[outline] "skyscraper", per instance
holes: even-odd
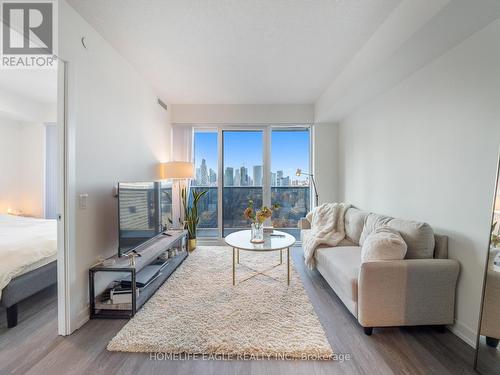
[[[246,167],[242,166],[241,168],[240,166],[240,177],[241,179],[240,186],[248,186],[248,171]]]
[[[200,185],[201,181],[201,175],[200,168],[196,168],[196,176],[195,181],[197,185]]]
[[[209,182],[210,186],[215,186],[217,181],[217,176],[215,172],[211,167],[209,170]]]
[[[282,183],[283,176],[283,172],[284,171],[280,170],[278,171],[277,172],[276,182],[278,184],[275,186],[283,186]]]
[[[234,184],[234,171],[233,167],[226,167],[224,177],[224,185],[227,186],[233,186]]]
[[[262,166],[258,165],[260,166],[253,166],[253,186],[262,186]]]
[[[240,169],[236,169],[235,171],[234,178],[234,186],[241,186]]]
[[[277,183],[277,178],[276,173],[272,172],[271,173],[271,186],[278,186],[276,185]]]
[[[200,185],[203,186],[208,186],[208,177],[209,179],[208,172],[206,162],[205,158],[204,160],[203,158],[201,163],[200,170]]]

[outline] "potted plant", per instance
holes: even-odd
[[[264,206],[259,210],[255,212],[253,200],[248,200],[248,207],[244,210],[244,214],[243,214],[246,219],[251,221],[251,243],[260,243],[264,242],[263,229],[264,222],[272,216],[273,211],[279,208],[279,204],[275,204],[270,208]]]
[[[196,247],[196,236],[197,226],[199,222],[198,207],[198,202],[207,192],[206,190],[200,191],[192,190],[192,196],[193,198],[191,202],[189,202],[189,195],[188,191],[186,187],[184,187],[181,192],[181,198],[184,210],[184,228],[187,229],[189,238],[188,245],[189,251],[193,251]]]

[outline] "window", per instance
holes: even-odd
[[[297,225],[300,218],[305,217],[310,208],[310,187],[309,178],[303,175],[296,176],[297,168],[309,173],[310,165],[310,138],[308,129],[276,129],[272,129],[271,136],[271,204],[279,204],[280,208],[273,213],[273,226],[291,234],[298,238],[300,235]]]
[[[191,182],[192,189],[199,190],[206,190],[207,194],[201,199],[198,206],[200,218],[197,233],[197,237],[218,237],[218,192],[217,188],[218,184],[217,178],[218,164],[218,150],[217,139],[218,135],[216,130],[198,130],[194,132],[194,149],[195,179]]]
[[[233,232],[249,226],[248,221],[243,218],[243,211],[247,207],[249,199],[253,200],[256,208],[262,206],[263,200],[263,190],[262,186],[263,168],[263,131],[223,131],[223,158],[224,178],[223,201],[223,237]]]
[[[209,191],[199,204],[200,220],[198,227],[198,236],[216,238],[225,236],[235,231],[250,227],[250,223],[242,217],[249,200],[253,200],[256,208],[266,205],[279,204],[280,208],[274,212],[272,220],[274,227],[299,237],[298,220],[306,215],[311,208],[310,187],[308,175],[295,176],[297,168],[310,173],[310,129],[303,127],[257,127],[245,129],[227,126],[216,129],[195,129],[194,134],[194,157],[196,172],[192,185],[192,189],[201,189]]]

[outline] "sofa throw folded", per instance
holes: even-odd
[[[345,203],[327,203],[319,206],[307,215],[307,218],[311,224],[311,229],[304,235],[302,244],[304,252],[305,264],[312,270],[315,266],[315,261],[314,257],[316,249],[321,245],[336,246],[345,238],[345,233],[344,218],[346,210],[351,206]]]

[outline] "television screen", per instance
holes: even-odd
[[[130,251],[158,235],[165,229],[167,224],[171,217],[171,187],[168,183],[154,182],[124,182],[118,184],[118,203],[119,225],[119,254],[120,256]]]

